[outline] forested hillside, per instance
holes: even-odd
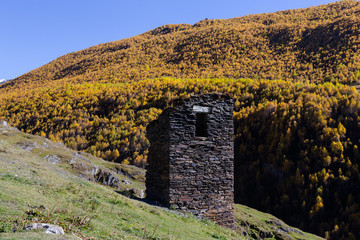
[[[131,38],[99,45],[77,52],[68,54],[1,86],[1,92],[9,94],[10,89],[14,90],[58,85],[66,82],[70,83],[99,82],[114,83],[166,76],[181,78],[187,77],[194,78],[234,78],[308,80],[315,82],[322,82],[326,81],[348,83],[359,82],[360,74],[360,2],[352,0],[346,0],[335,3],[304,9],[284,11],[268,14],[253,15],[225,20],[204,20],[192,25],[183,24],[177,25],[166,25],[140,35]]]
[[[224,79],[183,79],[161,78],[128,83],[110,84],[82,84],[35,91],[25,97],[12,98],[1,103],[0,114],[22,130],[48,137],[53,140],[60,141],[75,149],[84,150],[108,160],[117,162],[128,163],[143,167],[146,161],[148,142],[145,136],[145,126],[158,116],[164,108],[171,105],[174,99],[187,97],[191,94],[214,92],[231,95],[235,102],[234,117],[236,129],[235,139],[236,189],[236,201],[271,212],[306,230],[338,239],[342,238],[360,237],[359,227],[360,215],[359,175],[360,116],[360,95],[354,87],[333,83],[316,84],[276,80]]]
[[[332,239],[360,239],[359,153],[360,139],[360,95],[352,84],[360,84],[360,5],[358,1],[348,0],[311,8],[248,16],[226,20],[205,20],[193,25],[167,25],[131,38],[104,44],[63,56],[46,65],[0,86],[0,116],[23,131],[44,136],[56,141],[61,141],[71,148],[86,151],[108,160],[144,167],[146,163],[148,142],[145,136],[146,126],[177,98],[186,98],[192,94],[219,93],[228,95],[234,99],[236,187],[236,201],[273,213],[294,225]]]

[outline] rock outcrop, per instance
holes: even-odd
[[[43,229],[45,233],[49,234],[53,234],[64,235],[64,231],[60,226],[48,224],[46,223],[32,223],[24,228],[24,230],[32,230]]]

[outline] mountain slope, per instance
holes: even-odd
[[[360,238],[359,177],[360,97],[356,89],[346,85],[359,82],[360,72],[359,35],[359,1],[348,0],[311,8],[248,16],[226,20],[205,20],[193,25],[167,25],[132,38],[100,45],[63,56],[44,66],[0,86],[0,117],[25,132],[46,136],[52,140],[62,142],[73,149],[86,151],[107,160],[145,167],[148,143],[145,137],[145,126],[154,119],[177,98],[186,98],[192,94],[213,93],[227,94],[234,99],[234,119],[236,127],[235,145],[236,149],[236,200],[271,213],[303,229],[334,239]],[[254,80],[238,78],[250,76]],[[217,76],[229,78],[213,78]]]
[[[240,205],[236,205],[236,214],[238,222],[238,234],[205,220],[199,220],[192,217],[170,211],[122,196],[116,193],[112,189],[79,177],[78,169],[74,169],[75,164],[90,164],[105,169],[104,165],[122,167],[95,158],[87,154],[72,151],[57,143],[52,142],[44,138],[22,133],[13,128],[0,126],[0,228],[0,239],[54,239],[53,236],[49,236],[39,233],[29,233],[20,231],[29,222],[45,221],[60,225],[65,229],[67,239],[78,239],[75,235],[84,239],[188,239],[257,239],[265,234],[268,238],[285,239],[322,239],[313,235],[305,233],[290,227],[274,217]],[[12,229],[16,229],[16,233],[11,233]],[[246,238],[239,233],[246,234]]]
[[[2,93],[14,90],[52,86],[67,83],[102,82],[121,82],[166,76],[182,78],[187,77],[213,77],[271,79],[299,79],[310,80],[314,82],[335,81],[346,83],[354,83],[359,81],[360,73],[360,29],[360,2],[353,0],[346,0],[325,5],[303,9],[284,11],[268,14],[253,15],[225,20],[204,20],[193,25],[184,24],[176,25],[167,25],[131,38],[99,45],[80,51],[65,55],[44,66],[23,75],[12,81],[1,86]]]
[[[186,98],[193,94],[220,92],[234,98],[235,148],[235,191],[236,201],[273,214],[303,229],[323,236],[328,235],[336,239],[348,239],[351,235],[359,236],[357,221],[359,215],[358,173],[360,156],[358,150],[360,135],[360,124],[358,120],[360,109],[360,95],[355,88],[344,85],[327,83],[321,84],[274,80],[226,79],[177,79],[163,78],[115,84],[82,84],[46,89],[3,101],[0,107],[0,114],[22,130],[48,137],[53,140],[60,141],[75,149],[84,150],[108,160],[145,167],[146,162],[148,142],[145,136],[146,125],[155,118],[177,98]]]

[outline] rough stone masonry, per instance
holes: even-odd
[[[234,219],[233,208],[234,196],[233,137],[234,132],[233,121],[233,104],[232,99],[214,94],[194,96],[188,99],[175,102],[173,107],[164,110],[158,119],[150,123],[147,128],[147,137],[150,142],[146,179],[146,192],[147,198],[160,202],[166,206],[175,209],[192,212],[195,216],[205,217],[230,228],[234,228]]]

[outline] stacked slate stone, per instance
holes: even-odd
[[[146,180],[146,192],[147,198],[158,201],[171,208],[186,211],[191,211],[195,216],[205,217],[230,228],[234,228],[233,203],[233,180],[234,176],[233,163],[234,152],[233,147],[233,103],[231,99],[214,94],[198,96],[193,96],[189,99],[177,102],[173,108],[166,109],[157,120],[149,124],[147,131],[147,136],[150,142]]]
[[[165,110],[162,114],[159,119],[152,122],[148,124],[147,131],[147,137],[151,144],[150,145],[147,162],[148,160],[146,175],[146,198],[158,201],[169,207],[169,189],[170,185],[169,181],[170,177],[169,166],[169,156],[170,144],[169,133],[170,129],[169,125],[168,116],[169,110]]]

